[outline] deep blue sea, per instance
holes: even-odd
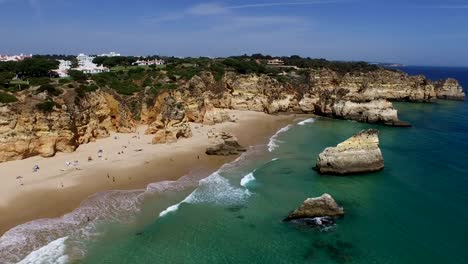
[[[185,178],[178,181],[151,185],[147,190],[121,193],[110,199],[115,207],[127,208],[108,221],[76,231],[69,230],[66,235],[27,257],[38,260],[45,251],[49,260],[77,263],[383,263],[468,263],[468,103],[456,101],[440,101],[434,104],[395,103],[401,119],[412,123],[412,128],[397,128],[321,118],[297,120],[271,138],[268,145],[255,146],[239,159],[224,166],[198,183]],[[336,145],[361,130],[374,127],[380,130],[380,145],[385,159],[385,170],[375,173],[340,177],[317,174],[312,168],[319,153],[326,147]],[[283,218],[302,203],[306,198],[319,196],[324,193],[330,193],[345,210],[346,216],[329,229],[318,229],[282,222]],[[409,74],[423,74],[432,79],[452,77],[457,79],[468,89],[468,68],[402,67]]]

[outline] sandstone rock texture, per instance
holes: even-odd
[[[435,87],[437,96],[437,98],[443,99],[456,100],[464,100],[465,98],[465,94],[462,88],[458,82],[457,80],[450,78],[446,80],[442,80],[435,83]]]
[[[340,174],[340,175],[371,172],[380,170],[384,168],[384,160],[379,145],[378,130],[370,129],[365,131],[362,131],[350,138],[334,147],[326,148],[323,152],[319,154],[316,165],[317,170],[321,173],[328,174]]]
[[[224,156],[231,155],[237,155],[247,150],[239,144],[237,138],[231,134],[226,132],[221,132],[217,133],[212,133],[208,135],[209,140],[211,145],[206,149],[206,154],[211,155],[220,155]]]
[[[335,218],[344,217],[344,212],[343,208],[338,205],[331,195],[325,193],[322,196],[314,198],[309,198],[304,201],[300,207],[287,216],[285,221],[289,221],[298,219],[317,218],[328,217]]]
[[[97,91],[86,95],[85,97],[74,100],[75,95],[66,93],[63,97],[55,100],[55,105],[51,111],[41,111],[34,106],[41,102],[41,98],[29,97],[25,100],[13,105],[0,106],[0,162],[27,158],[38,155],[45,157],[53,156],[57,152],[72,152],[81,144],[89,142],[99,138],[108,136],[110,131],[123,132],[130,132],[135,130],[135,124],[128,109],[117,100],[116,95],[108,92]]]
[[[214,77],[212,73],[204,71],[187,80],[176,81],[177,88],[151,93],[151,86],[131,95],[119,95],[107,87],[101,87],[94,91],[79,95],[75,89],[63,88],[64,93],[53,97],[45,93],[35,94],[33,89],[16,93],[19,101],[11,104],[0,104],[0,162],[25,158],[37,155],[48,157],[58,152],[72,152],[81,144],[85,144],[100,138],[109,136],[111,132],[134,132],[137,123],[149,125],[146,133],[153,134],[153,143],[166,143],[191,136],[189,121],[208,125],[235,120],[227,114],[226,109],[258,111],[271,114],[284,113],[311,113],[332,118],[349,119],[364,122],[396,126],[408,126],[409,124],[399,120],[397,110],[393,108],[392,101],[431,102],[437,99],[449,99],[462,100],[466,96],[456,80],[451,79],[434,82],[428,80],[423,76],[410,76],[402,72],[383,69],[367,72],[341,73],[326,69],[315,69],[299,74],[291,73],[287,82],[280,82],[278,77],[261,74],[240,74],[230,71],[221,76]],[[45,112],[37,109],[36,105],[52,99],[54,105],[53,110]],[[171,80],[162,74],[158,81],[166,82]]]
[[[154,137],[152,141],[153,144],[166,143],[173,143],[179,138],[183,137],[187,138],[191,136],[192,134],[188,119],[185,113],[184,104],[176,97],[172,94],[166,92],[158,96],[154,106],[148,115],[149,126],[146,132],[148,134],[154,134]]]

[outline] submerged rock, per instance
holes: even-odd
[[[320,173],[341,174],[347,174],[371,172],[380,170],[384,168],[384,160],[379,145],[378,130],[372,129],[362,131],[350,138],[334,147],[326,148],[319,156],[317,160],[316,168]]]
[[[213,133],[208,135],[209,139],[212,143],[206,150],[206,154],[211,155],[221,155],[225,156],[230,155],[237,155],[247,150],[239,144],[237,138],[231,134],[226,132],[220,132],[218,133]]]
[[[288,216],[284,221],[300,220],[309,225],[324,226],[328,225],[333,224],[336,219],[344,216],[344,212],[343,208],[339,206],[331,196],[331,195],[325,193],[322,196],[314,198],[309,198],[304,201],[300,207],[290,214]]]

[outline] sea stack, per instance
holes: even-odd
[[[333,223],[335,219],[339,218],[344,216],[344,212],[343,208],[339,206],[332,197],[332,196],[326,193],[321,196],[314,198],[309,198],[304,201],[300,207],[290,214],[288,216],[284,221],[302,220],[309,224],[321,226]]]
[[[221,155],[225,156],[230,155],[237,155],[247,150],[239,144],[237,138],[231,134],[226,132],[221,132],[217,133],[211,133],[207,136],[211,142],[211,146],[207,147],[206,154],[211,155]]]
[[[334,147],[326,148],[319,156],[317,160],[316,168],[320,173],[327,174],[337,174],[341,175],[361,173],[378,171],[384,169],[384,160],[379,145],[378,130],[372,129],[362,131],[350,138]]]
[[[461,86],[456,79],[449,78],[448,79],[435,82],[435,88],[437,96],[437,98],[441,99],[458,100],[465,100],[465,94],[462,87]]]

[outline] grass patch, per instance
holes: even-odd
[[[18,99],[13,95],[1,92],[0,93],[0,103],[10,103],[18,101]]]

